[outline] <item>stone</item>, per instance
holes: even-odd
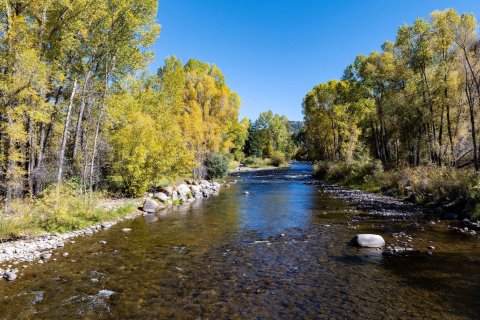
[[[100,240],[99,243],[103,245],[106,245],[107,243],[108,242],[104,240]]]
[[[153,213],[156,211],[159,206],[159,204],[154,200],[150,199],[146,199],[143,206],[143,210],[144,212]]]
[[[42,258],[40,259],[46,260],[51,258],[52,256],[52,254],[50,253],[42,253],[40,257]]]
[[[129,232],[133,229],[128,228],[124,228],[123,227],[122,232]]]
[[[103,229],[107,229],[111,227],[113,224],[114,223],[109,222],[105,222],[101,224],[101,228]]]
[[[156,192],[153,197],[156,199],[157,199],[163,202],[168,200],[168,196],[165,193],[161,192]]]
[[[245,196],[246,195],[249,195],[250,194],[249,191],[244,191]]]
[[[191,185],[190,188],[192,194],[198,193],[201,192],[201,188],[199,186],[195,185]]]
[[[67,252],[65,252],[61,255],[64,257],[68,257],[69,255],[69,253]]]
[[[180,184],[175,187],[181,198],[182,197],[186,196],[189,192],[190,194],[190,188],[185,184]]]
[[[375,248],[379,248],[385,246],[385,242],[382,236],[373,234],[358,234],[351,240],[351,244],[358,247]]]
[[[9,281],[14,281],[17,277],[16,273],[12,272],[7,272],[4,274],[4,278]]]
[[[171,197],[173,193],[173,188],[171,187],[165,187],[166,188],[162,188],[160,191],[164,193],[169,197]]]

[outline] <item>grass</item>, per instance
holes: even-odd
[[[34,200],[24,199],[17,199],[12,203],[8,212],[0,212],[0,241],[10,240],[20,238],[27,236],[35,236],[46,232],[50,233],[57,232],[66,232],[86,228],[101,222],[106,221],[114,220],[132,213],[136,210],[136,205],[132,202],[127,202],[116,208],[110,209],[102,206],[102,193],[96,193],[91,204],[85,201],[85,198],[74,184],[68,183],[64,183],[60,188],[54,187],[48,189],[38,198]]]

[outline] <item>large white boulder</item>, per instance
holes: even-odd
[[[358,234],[352,239],[351,244],[358,247],[373,248],[379,248],[385,246],[385,242],[382,236],[373,234]]]

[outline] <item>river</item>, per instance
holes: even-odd
[[[13,282],[0,281],[0,319],[96,319],[100,318],[181,319],[207,318],[212,319],[336,319],[340,318],[387,319],[472,319],[480,317],[480,244],[477,238],[465,238],[448,230],[446,222],[431,224],[415,219],[398,219],[374,217],[322,192],[321,187],[310,184],[313,169],[307,164],[294,164],[291,168],[238,174],[238,183],[223,189],[218,196],[172,209],[160,215],[151,215],[120,223],[111,228],[88,237],[79,238],[57,251],[52,260],[44,264],[35,264],[23,270],[20,278]],[[429,243],[436,247],[432,255],[412,253],[394,257],[383,256],[381,251],[358,249],[346,245],[356,233],[374,233],[383,235],[388,244],[395,240],[391,235],[402,230],[421,242],[414,244],[422,250]],[[130,233],[121,232],[122,228],[131,228]],[[352,226],[352,221],[356,221],[356,230]],[[61,256],[66,250],[68,257]]]

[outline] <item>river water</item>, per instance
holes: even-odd
[[[151,215],[122,223],[89,237],[79,238],[56,252],[55,259],[42,265],[36,264],[25,269],[15,282],[0,281],[0,318],[39,319],[90,319],[107,318],[174,319],[340,319],[469,319],[480,318],[480,241],[451,233],[444,222],[433,225],[422,221],[373,217],[321,192],[321,187],[309,184],[313,170],[308,164],[294,164],[291,168],[238,174],[238,183],[222,190],[220,195],[200,202],[178,207],[160,215]],[[377,233],[385,237],[387,244],[396,240],[391,235],[402,230],[412,236],[416,247],[423,250],[429,243],[437,247],[432,255],[413,253],[396,257],[383,256],[379,250],[357,249],[346,245],[356,233]],[[131,228],[132,232],[124,233],[121,228]],[[69,253],[68,258],[60,255],[65,251]]]

